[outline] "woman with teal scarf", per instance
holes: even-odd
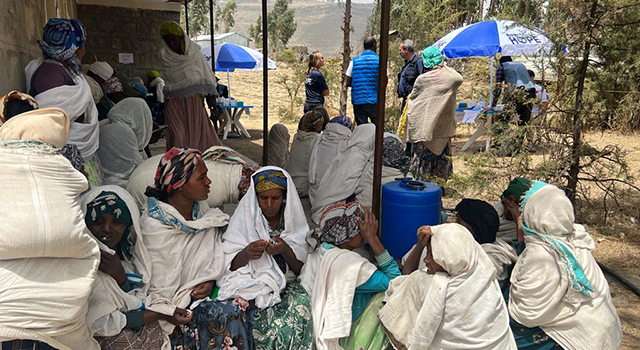
[[[98,274],[89,301],[87,319],[91,332],[99,341],[102,349],[150,349],[160,349],[162,342],[162,334],[158,323],[158,319],[168,319],[164,315],[145,309],[144,302],[150,282],[150,263],[147,251],[142,241],[139,219],[140,215],[134,200],[128,192],[117,186],[106,186],[93,189],[82,198],[86,224],[101,249],[101,256]]]
[[[519,349],[583,349],[587,350],[606,349],[620,349],[622,336],[620,322],[611,298],[609,286],[591,252],[595,247],[595,242],[583,226],[575,223],[573,206],[561,189],[537,180],[526,193],[522,202],[522,214],[518,222],[524,232],[525,247],[512,272],[508,304],[512,321],[511,326]]]

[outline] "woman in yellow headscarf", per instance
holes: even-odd
[[[193,148],[204,151],[212,146],[222,144],[215,132],[205,108],[203,97],[207,97],[207,101],[210,106],[215,102],[210,98],[216,96],[216,80],[211,68],[200,51],[200,47],[189,39],[177,23],[173,22],[166,22],[160,28],[160,34],[163,39],[160,55],[160,59],[163,65],[162,69],[165,82],[164,95],[166,99],[165,118],[168,129],[166,135],[167,142],[166,146],[168,150],[174,147],[180,147]]]

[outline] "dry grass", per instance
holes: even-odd
[[[612,268],[640,287],[640,240],[639,227],[640,217],[637,212],[634,216],[613,217],[610,221],[615,230],[604,235],[595,228],[589,228],[597,243],[594,255],[598,261]],[[248,104],[254,105],[250,116],[243,117],[242,121],[252,136],[251,141],[244,138],[225,140],[224,144],[237,149],[259,163],[262,155],[262,76],[260,72],[236,72],[231,75],[231,87],[232,95]],[[624,336],[622,349],[635,349],[640,347],[640,299],[616,281],[609,278],[613,299],[622,323]],[[636,178],[640,177],[640,135],[635,134],[603,133],[588,133],[585,140],[594,146],[599,147],[611,144],[620,146],[628,153],[626,159],[631,171]],[[288,104],[286,93],[274,81],[277,75],[286,73],[285,69],[269,73],[269,126],[279,122],[277,109]],[[460,155],[460,149],[475,129],[466,125],[457,129],[457,133],[453,139],[454,171],[464,171],[466,166]],[[444,206],[454,206],[465,193],[458,193],[453,197],[444,199]],[[484,139],[475,143],[466,153],[478,152]],[[293,137],[297,127],[296,123],[285,123]],[[543,155],[533,155],[533,162],[540,162]],[[601,215],[597,209],[590,214],[597,216]],[[594,207],[598,208],[597,204],[598,200],[594,199]],[[353,117],[351,108],[347,114]],[[302,115],[302,106],[300,106],[300,115]],[[504,179],[505,186],[509,179]],[[496,199],[484,198],[490,201]]]

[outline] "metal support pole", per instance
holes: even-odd
[[[388,46],[389,30],[390,0],[381,0],[381,14],[379,56],[378,83],[378,92],[376,108],[376,128],[375,143],[374,162],[372,208],[373,213],[380,221],[381,193],[382,159],[383,148],[382,150],[385,119],[386,85],[387,81]]]
[[[214,45],[215,47],[214,36],[214,17],[213,4],[213,0],[209,0],[209,12],[210,22],[209,20],[210,28],[210,32],[211,54],[211,62],[212,70],[215,77],[215,52]]]
[[[267,0],[262,0],[262,39],[263,43],[262,47],[263,53],[263,155],[262,164],[267,166],[268,152],[268,131],[269,126],[268,121],[268,42],[267,19]]]
[[[185,15],[186,33],[187,37],[189,37],[189,28],[188,11],[188,1],[190,0],[184,0]]]

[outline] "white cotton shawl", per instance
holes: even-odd
[[[418,349],[449,349],[453,350],[472,349],[517,349],[509,324],[509,315],[497,281],[492,263],[468,230],[459,224],[445,224],[432,227],[433,234],[431,241],[433,259],[448,272],[439,272],[431,276],[431,280],[420,270],[413,273],[409,278],[397,279],[391,282],[385,298],[387,302],[379,312],[379,317],[397,348]],[[416,309],[420,312],[406,312],[407,309]],[[413,287],[414,280],[418,285]]]
[[[244,164],[248,164],[245,160],[246,158],[228,147],[220,146],[212,146],[206,153],[212,150],[219,149],[227,150],[238,155],[235,163],[212,160],[205,157],[204,161],[208,169],[207,175],[211,182],[211,191],[206,201],[209,207],[213,208],[217,207],[221,208],[225,203],[237,203],[239,199],[239,192],[238,185],[242,176],[242,169]],[[145,193],[147,186],[153,186],[155,174],[160,160],[164,154],[159,154],[146,160],[136,168],[130,176],[126,187],[133,197],[141,210],[146,206],[147,200]]]
[[[550,245],[530,235],[525,236],[526,247],[512,271],[509,304],[509,311],[514,320],[528,327],[538,326],[566,350],[620,349],[622,336],[620,322],[611,298],[608,283],[590,251],[595,248],[595,243],[582,225],[574,224],[573,207],[562,191],[555,186],[547,185],[536,192],[529,198],[524,208],[523,217],[529,228],[537,232],[551,236],[565,245],[576,259],[594,290],[589,297],[573,290],[567,273],[558,255]]]
[[[284,231],[279,235],[292,249],[297,259],[304,263],[307,259],[308,247],[306,236],[309,230],[303,208],[290,175],[281,168],[268,166],[260,169],[252,176],[250,187],[236,209],[223,236],[225,257],[227,270],[223,278],[217,282],[220,287],[218,298],[222,300],[233,297],[241,297],[247,300],[255,300],[255,305],[259,308],[265,308],[270,307],[280,302],[280,293],[286,286],[285,276],[272,256],[264,252],[260,259],[250,260],[247,265],[234,271],[228,269],[236,255],[250,243],[259,239],[270,240],[268,223],[259,206],[253,180],[254,176],[265,170],[281,170],[287,178],[287,187],[286,204],[284,214]]]
[[[126,125],[118,123],[109,123],[100,127],[100,146],[97,153],[103,173],[105,174],[105,183],[119,186],[126,187],[129,178],[138,165],[143,164],[143,159],[138,150],[136,136],[132,130]]]
[[[321,181],[316,195],[314,199],[311,203],[312,218],[314,222],[318,223],[323,211],[329,206],[344,201],[350,196],[355,193],[361,178],[366,168],[367,164],[371,161],[374,149],[374,137],[376,128],[374,124],[364,124],[357,127],[350,138],[344,151],[339,154],[332,162]]]
[[[168,98],[181,98],[196,94],[203,95],[215,95],[217,83],[210,64],[206,60],[202,54],[200,46],[194,43],[187,35],[182,37],[185,42],[185,54],[179,54],[170,49],[165,41],[161,39],[160,59],[163,75],[165,81],[164,94]]]
[[[309,189],[309,182],[308,178],[309,170],[309,160],[311,152],[311,146],[318,133],[298,130],[293,138],[289,154],[289,159],[285,169],[289,172],[296,186],[296,188],[299,194],[308,195]]]
[[[493,264],[496,271],[496,276],[500,284],[508,280],[510,267],[516,262],[518,257],[514,248],[502,240],[497,238],[494,243],[489,243],[481,244],[481,246]],[[426,273],[426,265],[424,262],[427,252],[426,247],[421,254],[418,269]],[[402,264],[404,265],[410,254],[417,245],[415,245],[402,257]]]
[[[76,145],[85,160],[90,159],[97,150],[99,145],[98,112],[92,96],[91,88],[82,74],[73,76],[74,86],[65,85],[57,87],[46,91],[39,94],[34,97],[40,108],[55,107],[61,108],[68,114],[71,119],[71,123],[68,140],[69,144]],[[33,75],[39,66],[44,62],[43,58],[38,58],[30,62],[25,68],[27,87],[28,92],[30,89],[30,83]],[[84,114],[84,121],[80,123],[74,121]]]
[[[373,170],[374,162],[372,158],[368,163],[358,184],[356,191],[356,200],[365,206],[371,208],[372,204],[373,188]],[[381,186],[400,178],[404,178],[404,174],[398,169],[386,166],[382,166],[382,175]]]
[[[499,228],[497,233],[497,237],[502,239],[508,243],[512,242],[512,241],[517,239],[517,227],[515,221],[506,219],[505,214],[505,209],[503,203],[500,200],[492,205],[498,214],[499,218]]]
[[[86,75],[83,75],[88,84],[90,88],[94,103],[97,105],[104,95],[102,88],[99,83],[98,83],[92,78]]]
[[[150,286],[146,300],[146,309],[166,315],[173,315],[176,307],[185,308],[191,303],[191,293],[196,285],[201,283],[220,279],[224,273],[226,268],[222,243],[221,228],[227,224],[229,217],[218,209],[210,209],[204,201],[198,202],[200,215],[196,220],[187,221],[177,210],[167,203],[158,201],[158,206],[163,212],[165,216],[169,215],[191,228],[204,231],[196,233],[187,233],[166,224],[150,216],[148,210],[143,214],[141,221],[143,240],[149,254],[152,268]],[[166,350],[171,349],[168,336],[175,328],[168,321],[159,321],[165,338],[162,349]]]
[[[124,99],[111,108],[107,116],[110,121],[113,122],[121,123],[129,127],[135,133],[137,141],[137,149],[142,152],[149,143],[153,132],[153,120],[151,111],[144,99],[135,97],[130,97]]]
[[[140,213],[134,200],[128,192],[117,186],[105,186],[95,188],[82,196],[82,207],[86,214],[86,206],[104,191],[114,192],[125,202],[133,220],[133,226],[129,235],[135,235],[136,239],[132,254],[133,258],[130,262],[122,261],[126,273],[131,273],[141,276],[141,282],[131,291],[127,293],[123,291],[112,277],[102,271],[98,271],[96,279],[89,301],[89,309],[87,315],[87,322],[93,336],[115,336],[123,330],[126,324],[125,312],[133,311],[141,308],[146,297],[151,277],[148,253],[144,245],[140,227]],[[112,255],[117,253],[92,236],[98,243],[100,249]]]
[[[315,344],[318,350],[338,350],[342,349],[339,343],[340,338],[349,336],[352,323],[352,305],[356,288],[367,281],[376,271],[376,267],[366,259],[354,252],[336,247],[328,250],[321,246],[314,252],[310,254],[307,262],[303,267],[300,277],[301,284],[310,296],[313,318]]]
[[[165,81],[160,77],[158,77],[149,83],[150,87],[155,87],[156,89],[156,93],[157,101],[160,103],[164,103],[165,98],[164,97],[164,93]]]
[[[435,155],[441,155],[448,141],[455,134],[455,113],[457,89],[463,82],[462,76],[452,68],[445,65],[433,69],[418,76],[411,93],[408,98],[407,127],[409,142],[415,143],[420,142],[426,145]]]
[[[272,126],[268,138],[268,148],[269,152],[268,157],[268,165],[270,165],[285,168],[289,159],[289,141],[290,137],[289,132],[285,125],[279,123]]]
[[[81,349],[98,350],[100,345],[92,338],[86,323],[88,302],[99,264],[99,249],[85,225],[79,201],[80,194],[88,189],[87,179],[79,172],[60,154],[58,149],[45,144],[20,146],[13,141],[0,145],[0,191],[7,206],[0,214],[0,311],[0,342],[18,339],[32,339],[44,342],[60,350]],[[13,119],[3,125],[8,126]]]
[[[310,147],[309,166],[308,172],[309,190],[310,201],[314,201],[317,192],[321,181],[334,158],[344,150],[352,133],[350,129],[338,123],[329,123],[323,132],[315,137]]]

